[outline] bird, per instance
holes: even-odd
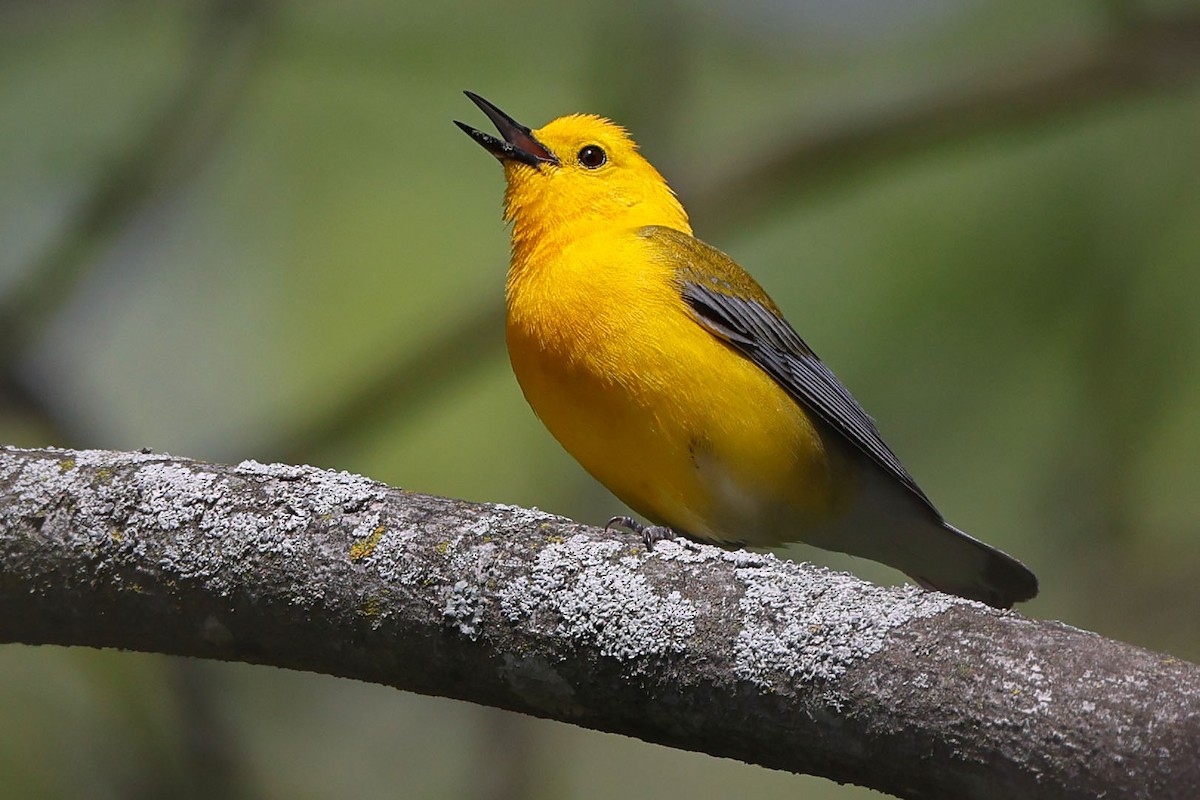
[[[695,237],[682,203],[624,128],[596,114],[566,114],[533,131],[476,93],[465,93],[498,129],[499,138],[455,120],[456,125],[501,162],[506,182],[502,218],[511,225],[511,259],[505,283],[505,335],[511,366],[528,404],[565,450],[621,501],[651,523],[620,515],[608,522],[642,535],[649,550],[659,541],[679,536],[729,547],[772,546],[798,541],[891,565],[924,587],[1006,609],[1038,594],[1037,577],[1017,559],[950,526],[883,440],[874,421],[783,316],[781,310],[753,278],[726,254]]]

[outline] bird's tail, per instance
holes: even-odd
[[[905,573],[923,587],[975,600],[1003,609],[1036,596],[1039,587],[1035,575],[1016,559],[946,523],[932,506],[879,469],[865,469],[862,474],[864,482],[853,509],[819,537],[807,537],[810,543],[884,563]]]
[[[897,558],[891,562],[922,586],[982,602],[997,608],[1008,609],[1015,603],[1031,599],[1038,593],[1037,577],[1018,560],[946,523],[932,520],[923,520],[903,533],[905,555],[912,557]]]

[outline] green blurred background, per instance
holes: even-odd
[[[525,405],[503,355],[500,306],[507,252],[499,167],[450,122],[488,126],[460,89],[472,88],[533,127],[567,112],[599,112],[627,125],[688,206],[698,233],[748,266],[879,422],[885,436],[952,522],[1023,558],[1042,578],[1042,595],[1023,610],[1200,661],[1200,6],[1185,2],[928,0],[642,2],[635,5],[537,2],[127,2],[62,0],[0,4],[0,442],[163,451],[217,461],[284,459],[355,471],[417,491],[539,507],[595,523],[622,509],[559,449]],[[361,798],[866,797],[873,793],[451,701],[319,676],[123,653],[7,646],[0,653],[0,796]],[[798,548],[787,551],[885,582],[899,577],[883,568]]]

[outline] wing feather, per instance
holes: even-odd
[[[723,253],[684,233],[663,228],[646,228],[642,234],[648,238],[663,238],[678,246],[667,248],[679,262],[677,275],[681,294],[698,323],[743,354],[776,381],[792,399],[815,415],[916,496],[937,515],[936,509],[882,438],[874,422],[846,388],[780,314],[763,290]],[[702,268],[694,262],[703,258]]]

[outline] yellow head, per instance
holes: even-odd
[[[585,235],[589,230],[615,226],[631,228],[654,224],[691,232],[686,213],[661,175],[637,150],[637,146],[622,127],[595,115],[572,115],[559,118],[535,131],[521,125],[483,98],[468,92],[468,96],[493,120],[503,137],[503,141],[463,124],[457,124],[503,163],[507,185],[504,204],[505,219],[513,222],[513,238],[516,246],[550,238],[561,241]]]

